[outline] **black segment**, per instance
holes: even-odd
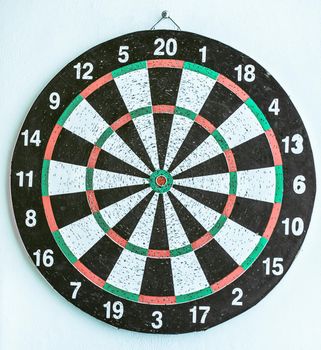
[[[213,238],[211,241],[201,248],[195,251],[195,253],[198,259],[207,279],[210,284],[217,282],[230,273],[238,266],[234,261],[216,241]]]
[[[195,241],[204,235],[206,232],[205,228],[197,221],[175,196],[170,193],[169,192],[169,196],[175,210],[180,220],[180,222],[188,238],[191,243]]]
[[[81,138],[75,134],[63,128],[60,133],[58,137],[56,145],[53,152],[52,159],[57,161],[79,165],[86,166],[88,162],[89,157],[93,147],[93,145],[87,141]]]
[[[167,235],[166,222],[165,218],[164,205],[163,195],[160,195],[158,200],[154,221],[149,248],[152,249],[165,250],[169,250]]]
[[[129,239],[137,224],[147,207],[151,199],[154,194],[155,193],[151,192],[126,215],[113,229],[125,239],[127,240]]]
[[[107,280],[109,275],[117,261],[123,249],[115,243],[108,237],[105,234],[90,250],[81,257],[80,261],[94,273],[103,280]]]
[[[147,175],[138,169],[119,159],[108,153],[103,150],[101,150],[98,157],[95,167],[95,168],[103,170],[107,170],[113,172],[131,175],[145,178],[148,176]]]
[[[117,131],[118,134],[123,140],[134,152],[147,166],[147,167],[153,171],[155,170],[150,159],[142,142],[139,135],[133,122],[129,122],[119,129]]]
[[[145,268],[141,289],[140,293],[144,295],[155,296],[172,296],[175,294],[174,292],[172,272],[170,259],[161,259],[147,258]]]
[[[209,137],[209,133],[203,128],[199,125],[195,123],[193,123],[189,131],[178,152],[169,168],[169,171],[172,171],[177,166],[191,153],[208,137]]]
[[[203,117],[210,121],[216,128],[220,126],[226,119],[240,107],[244,103],[238,97],[229,90],[219,83],[216,83],[214,87],[210,93],[208,98],[201,110],[199,114]]]
[[[273,206],[273,204],[271,203],[249,199],[248,198],[236,197],[236,201],[233,210],[231,214],[230,219],[260,235],[262,235],[270,217]]]
[[[189,169],[181,173],[180,173],[174,177],[175,179],[186,178],[190,177],[203,176],[228,172],[228,168],[224,154],[223,153],[219,155]]]
[[[93,93],[87,97],[87,100],[103,119],[110,125],[117,120],[123,116],[128,113],[128,111],[118,89],[114,80],[104,85],[98,90]]]
[[[96,198],[100,209],[104,208],[130,196],[146,188],[147,188],[148,185],[137,185],[133,186],[130,186],[110,189],[98,190],[95,191]]]
[[[220,213],[222,213],[224,209],[227,199],[228,195],[219,193],[214,193],[210,191],[195,189],[183,186],[176,185],[175,187],[176,189],[192,198],[208,207]]]
[[[168,105],[175,106],[181,77],[182,71],[181,69],[161,68],[155,68],[153,69],[149,69],[149,77],[152,102],[153,105]]]
[[[237,170],[245,170],[261,168],[274,166],[273,158],[269,144],[269,143],[264,133],[232,149],[237,167]],[[260,153],[260,157],[256,156]]]
[[[61,228],[87,216],[91,214],[91,211],[87,199],[86,192],[78,192],[80,193],[75,193],[59,195],[51,196],[51,203],[53,211],[55,215],[56,221],[58,228]]]
[[[170,132],[173,119],[173,116],[170,114],[154,114],[154,120],[155,130],[157,142],[157,147],[159,156],[159,160],[160,168],[163,168],[167,150]]]

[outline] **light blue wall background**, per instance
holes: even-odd
[[[75,308],[49,287],[31,263],[20,243],[12,218],[9,206],[8,174],[11,154],[15,139],[22,122],[33,101],[45,85],[64,65],[84,51],[101,42],[128,32],[148,29],[154,24],[163,9],[169,9],[174,18],[184,30],[195,32],[214,38],[244,52],[256,60],[272,73],[290,95],[301,115],[308,130],[314,151],[317,171],[321,175],[321,4],[318,0],[271,0],[267,1],[249,0],[220,1],[216,0],[167,0],[0,0],[0,170],[1,185],[0,208],[0,350],[31,349],[134,349],[207,349],[234,350],[251,349],[320,349],[321,299],[321,258],[321,199],[318,195],[311,227],[302,250],[288,273],[279,285],[258,305],[239,317],[206,332],[176,336],[146,335],[115,329],[100,322]]]

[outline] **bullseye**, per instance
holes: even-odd
[[[166,184],[167,180],[165,176],[161,175],[156,178],[156,183],[159,187],[163,187]]]

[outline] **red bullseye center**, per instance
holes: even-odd
[[[159,187],[163,187],[166,184],[167,180],[165,176],[161,175],[159,175],[156,179],[156,183]]]

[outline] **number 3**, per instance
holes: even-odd
[[[152,314],[152,317],[156,317],[155,322],[152,322],[151,324],[154,329],[159,329],[161,328],[163,324],[162,317],[162,312],[158,311],[154,311]]]

